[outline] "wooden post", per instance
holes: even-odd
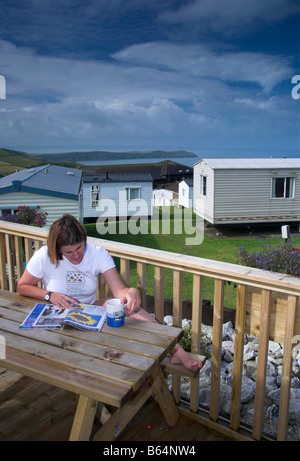
[[[72,441],[88,441],[90,437],[91,432],[97,407],[97,401],[82,395],[79,398],[77,407],[73,424],[69,440]]]
[[[15,256],[16,268],[17,280],[21,280],[20,279],[24,271],[23,254],[23,248],[22,241],[22,237],[17,236],[16,235],[14,239],[15,241]]]
[[[263,421],[266,374],[268,352],[269,334],[269,330],[271,307],[271,290],[262,290],[262,300],[260,321],[259,334],[259,344],[257,364],[256,389],[255,399],[253,431],[253,438],[256,440],[260,440],[262,435]]]
[[[127,259],[121,258],[120,261],[120,275],[124,282],[126,286],[130,287],[130,261]]]
[[[165,381],[161,367],[158,367],[153,373],[150,378],[152,389],[155,395],[155,398],[158,402],[168,424],[171,427],[175,426],[179,418],[179,413],[177,407]]]
[[[137,287],[140,292],[140,294],[142,302],[142,306],[146,306],[146,264],[144,263],[137,263]]]
[[[223,315],[224,307],[224,281],[220,280],[215,280],[214,302],[213,325],[213,342],[212,355],[211,378],[210,408],[210,419],[216,421],[218,417],[219,409],[219,398],[220,382],[221,360],[222,338]]]
[[[25,256],[25,260],[27,264],[31,258],[33,254],[32,243],[32,238],[24,238],[24,242]]]
[[[7,234],[5,234],[6,256],[7,265],[8,277],[8,282],[9,290],[13,292],[17,291],[16,290],[15,275],[14,260],[14,253],[13,236],[11,236]]]
[[[6,274],[6,241],[5,234],[1,233],[0,234],[0,288],[3,289],[8,290],[8,282]]]
[[[175,271],[174,269],[173,274],[173,326],[180,327],[181,329],[182,323],[182,287],[183,273],[180,271]],[[180,376],[173,374],[172,377],[172,391],[176,402],[179,403],[180,399]]]
[[[246,286],[242,285],[239,285],[237,295],[236,319],[235,324],[235,338],[234,351],[233,372],[232,391],[231,410],[231,418],[230,425],[231,429],[235,430],[239,429],[240,415],[241,388],[242,382],[243,357],[244,343],[245,321],[246,315]]]
[[[154,271],[154,275],[155,279],[154,282],[155,286],[154,307],[154,311],[156,320],[160,323],[163,323],[164,313],[164,268],[159,266],[155,266]]]
[[[283,364],[281,382],[279,409],[279,413],[278,434],[277,439],[280,441],[286,440],[287,434],[288,417],[290,394],[291,369],[292,367],[292,355],[293,339],[295,327],[297,296],[289,296],[288,300],[286,317],[285,334]]]
[[[182,319],[182,281],[183,275],[182,271],[178,271],[174,270],[173,273],[173,325],[177,327],[181,327]]]
[[[202,315],[202,287],[203,277],[199,275],[193,274],[193,292],[192,315],[192,321],[191,344],[191,352],[196,354],[200,354],[201,331]],[[199,405],[199,377],[197,374],[197,377],[190,380],[190,408],[192,412],[197,412]]]

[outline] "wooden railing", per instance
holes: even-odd
[[[268,342],[274,340],[284,345],[284,351],[279,408],[279,419],[277,433],[277,440],[285,440],[287,436],[292,358],[293,337],[300,334],[300,279],[241,266],[169,252],[156,250],[89,237],[90,243],[107,249],[113,257],[120,259],[120,275],[129,284],[130,270],[129,262],[135,261],[136,265],[137,280],[136,285],[140,290],[144,306],[146,302],[147,286],[155,286],[154,302],[156,319],[162,323],[164,315],[164,269],[171,269],[173,273],[173,326],[181,326],[182,318],[182,295],[183,273],[191,273],[193,280],[190,296],[192,300],[192,352],[196,353],[200,352],[202,313],[202,288],[206,277],[214,279],[213,335],[211,377],[210,406],[209,411],[201,409],[199,398],[199,384],[191,386],[190,404],[182,402],[178,405],[180,412],[218,431],[238,439],[249,439],[259,440],[263,439],[264,401],[267,364]],[[23,272],[26,263],[36,249],[45,243],[49,230],[0,221],[0,283],[2,289],[15,291],[17,281]],[[230,419],[226,420],[219,413],[223,314],[225,282],[234,282],[237,286],[234,357],[232,378],[231,409]],[[253,425],[251,429],[243,427],[240,418],[244,339],[246,334],[257,336],[259,340],[255,402]],[[145,268],[149,265],[154,266],[154,280],[147,280]],[[174,377],[172,385],[177,393],[180,386],[179,378]],[[108,290],[99,279],[99,296]]]

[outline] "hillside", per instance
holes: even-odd
[[[153,151],[140,151],[118,152],[99,151],[81,152],[72,152],[53,154],[43,154],[35,155],[34,157],[45,160],[48,162],[59,161],[72,161],[76,162],[87,161],[119,160],[129,159],[160,158],[160,159],[171,158],[196,157],[196,155],[190,152],[184,151],[170,151],[157,150]]]
[[[0,148],[0,176],[4,176],[13,173],[18,169],[20,170],[37,166],[44,164],[40,159],[36,159],[24,153],[4,148]]]
[[[80,165],[80,161],[120,160],[120,164],[122,164],[122,160],[131,159],[137,159],[137,164],[139,159],[148,158],[158,159],[173,158],[184,158],[197,157],[195,154],[184,151],[164,151],[160,150],[154,151],[150,151],[114,152],[99,151],[87,152],[72,152],[56,154],[29,154],[19,151],[12,150],[4,148],[0,148],[0,177],[13,173],[18,169],[19,170],[44,165],[48,163],[75,168],[80,168],[85,170],[85,165]],[[138,168],[139,164],[134,167]],[[134,165],[130,168],[133,169]]]
[[[21,169],[31,168],[44,165],[48,162],[37,157],[18,151],[2,148],[0,148],[0,177],[8,175],[13,173],[17,170],[23,170]],[[75,168],[79,166],[74,162],[50,162],[56,164],[63,166],[67,166]]]

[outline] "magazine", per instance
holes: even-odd
[[[68,309],[62,309],[53,304],[49,304],[37,303],[33,309],[21,325],[20,328],[32,328],[55,329],[61,329],[66,325],[72,326],[84,330],[89,330],[100,331],[106,319],[106,309],[102,306],[79,304]]]

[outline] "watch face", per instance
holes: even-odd
[[[45,300],[48,300],[46,301],[50,300],[50,295],[48,292],[45,296]]]

